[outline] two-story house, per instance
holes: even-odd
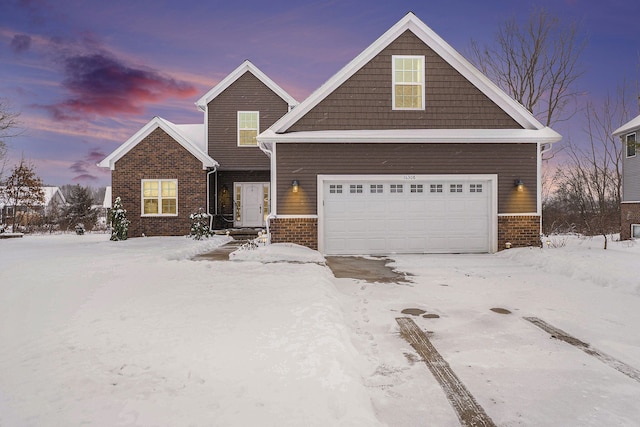
[[[621,212],[621,227],[620,236],[622,240],[627,240],[631,238],[640,238],[640,157],[637,152],[640,146],[638,146],[640,130],[640,115],[614,131],[613,135],[621,138],[624,148],[622,158],[622,189]]]
[[[204,125],[176,125],[157,117],[100,164],[112,168],[113,197],[121,196],[132,222],[131,235],[188,234],[188,214],[204,204],[221,227],[225,223],[241,227],[267,225],[273,242],[294,242],[331,254],[435,253],[440,252],[493,252],[508,246],[532,246],[540,244],[541,208],[541,152],[562,137],[536,120],[523,106],[513,100],[414,15],[409,13],[300,104],[247,61],[196,102],[205,115]]]

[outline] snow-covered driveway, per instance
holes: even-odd
[[[225,237],[198,242],[183,238],[149,238],[110,243],[105,235],[28,237],[0,241],[0,426],[90,425],[233,426],[292,426],[459,425],[456,417],[442,391],[411,347],[398,336],[396,319],[404,308],[419,308],[439,317],[413,317],[420,327],[431,332],[430,339],[497,425],[634,425],[640,417],[640,384],[523,320],[523,316],[537,316],[630,365],[640,369],[640,281],[636,270],[639,248],[621,242],[605,253],[597,248],[598,243],[575,240],[565,247],[553,249],[512,250],[493,255],[410,255],[395,257],[395,268],[414,274],[411,284],[373,284],[351,279],[335,279],[313,251],[273,246],[246,256],[245,262],[190,261],[191,256],[223,244]],[[261,263],[280,259],[306,261],[302,263]],[[490,308],[507,308],[512,314],[498,314]]]

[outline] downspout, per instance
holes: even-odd
[[[213,220],[214,217],[211,215],[210,208],[210,175],[217,172],[217,168],[215,165],[212,170],[208,171],[206,175],[207,183],[207,213],[209,217],[209,230],[212,230]],[[215,191],[216,191],[215,197],[216,209],[216,215],[217,213],[217,181],[216,183],[216,187]],[[217,180],[217,174],[216,176],[216,182]]]
[[[259,140],[258,144],[259,148],[269,157],[271,165],[270,172],[270,199],[270,211],[266,218],[267,244],[271,244],[270,222],[272,218],[273,220],[276,216],[273,212],[273,207],[274,196],[273,191],[275,180],[275,168],[273,154],[274,148],[272,143],[267,143]]]

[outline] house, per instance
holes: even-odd
[[[154,235],[189,235],[189,215],[203,209],[212,214],[217,226],[263,227],[269,210],[269,158],[258,148],[256,136],[289,111],[297,102],[249,61],[245,61],[237,68],[197,101],[197,106],[204,114],[204,124],[177,125],[157,116],[97,165],[110,168],[112,172],[112,196],[121,198],[130,220],[129,236]]]
[[[620,137],[624,146],[622,162],[622,188],[621,213],[621,226],[620,237],[623,241],[632,238],[640,238],[640,158],[637,154],[638,148],[638,138],[637,134],[640,133],[640,115],[614,131],[613,136]]]
[[[371,254],[459,252],[493,252],[508,246],[537,246],[540,242],[541,211],[540,180],[541,153],[562,137],[536,120],[526,109],[503,92],[413,14],[409,13],[299,105],[274,83],[247,62],[222,81],[196,103],[205,114],[203,152],[208,158],[187,166],[179,161],[184,158],[166,154],[166,147],[181,145],[172,134],[161,142],[148,141],[142,150],[133,149],[149,139],[149,133],[137,135],[99,164],[111,167],[114,196],[120,195],[130,213],[140,208],[140,223],[149,219],[145,207],[148,179],[159,189],[171,170],[201,167],[210,179],[184,185],[181,178],[170,178],[181,186],[189,184],[194,197],[209,197],[208,211],[222,221],[238,226],[268,225],[271,242],[294,242],[331,254]],[[153,218],[162,197],[151,196]],[[257,102],[269,92],[271,99],[260,108]],[[138,162],[130,167],[128,157],[138,158]],[[149,223],[135,232],[151,230]],[[156,171],[160,164],[166,164],[166,170]],[[279,106],[269,112],[262,108]]]
[[[58,210],[65,206],[67,202],[59,187],[51,186],[42,187],[44,198],[44,202],[36,206],[27,207],[27,206],[18,205],[16,208],[18,212],[28,212],[37,214],[41,216],[46,216],[52,214],[54,210]],[[13,212],[14,206],[13,201],[9,199],[3,190],[6,187],[0,187],[0,224],[4,223],[5,224],[13,220]]]

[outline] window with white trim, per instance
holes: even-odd
[[[640,224],[632,224],[631,227],[631,238],[636,239],[640,239]]]
[[[363,185],[359,184],[353,184],[351,185],[350,186],[350,193],[355,194],[363,193]]]
[[[441,184],[430,184],[430,193],[442,193],[443,191],[443,185]]]
[[[470,184],[469,188],[469,192],[472,193],[482,193],[483,191],[483,185],[481,184]]]
[[[142,193],[142,216],[168,215],[173,216],[177,215],[177,180],[173,179],[169,180],[158,179],[150,180],[146,179],[141,181]]]
[[[390,193],[403,193],[403,184],[391,184],[390,187]]]
[[[392,76],[393,82],[392,101],[394,110],[425,110],[425,102],[424,98],[425,92],[425,56],[416,56],[392,55]]]
[[[343,192],[342,189],[342,185],[340,184],[331,184],[329,187],[329,192],[333,194],[340,194]]]
[[[370,187],[370,193],[383,193],[383,185],[381,184],[371,184]]]
[[[463,185],[461,184],[450,184],[450,193],[462,193],[463,191]]]
[[[423,185],[424,184],[411,184],[410,187],[410,192],[413,193],[423,193],[424,190]]]
[[[636,133],[634,133],[626,135],[626,157],[635,157],[636,155],[637,142],[636,141]]]
[[[238,142],[237,141],[238,146],[257,146],[257,136],[259,132],[259,111],[238,111],[237,116]]]

